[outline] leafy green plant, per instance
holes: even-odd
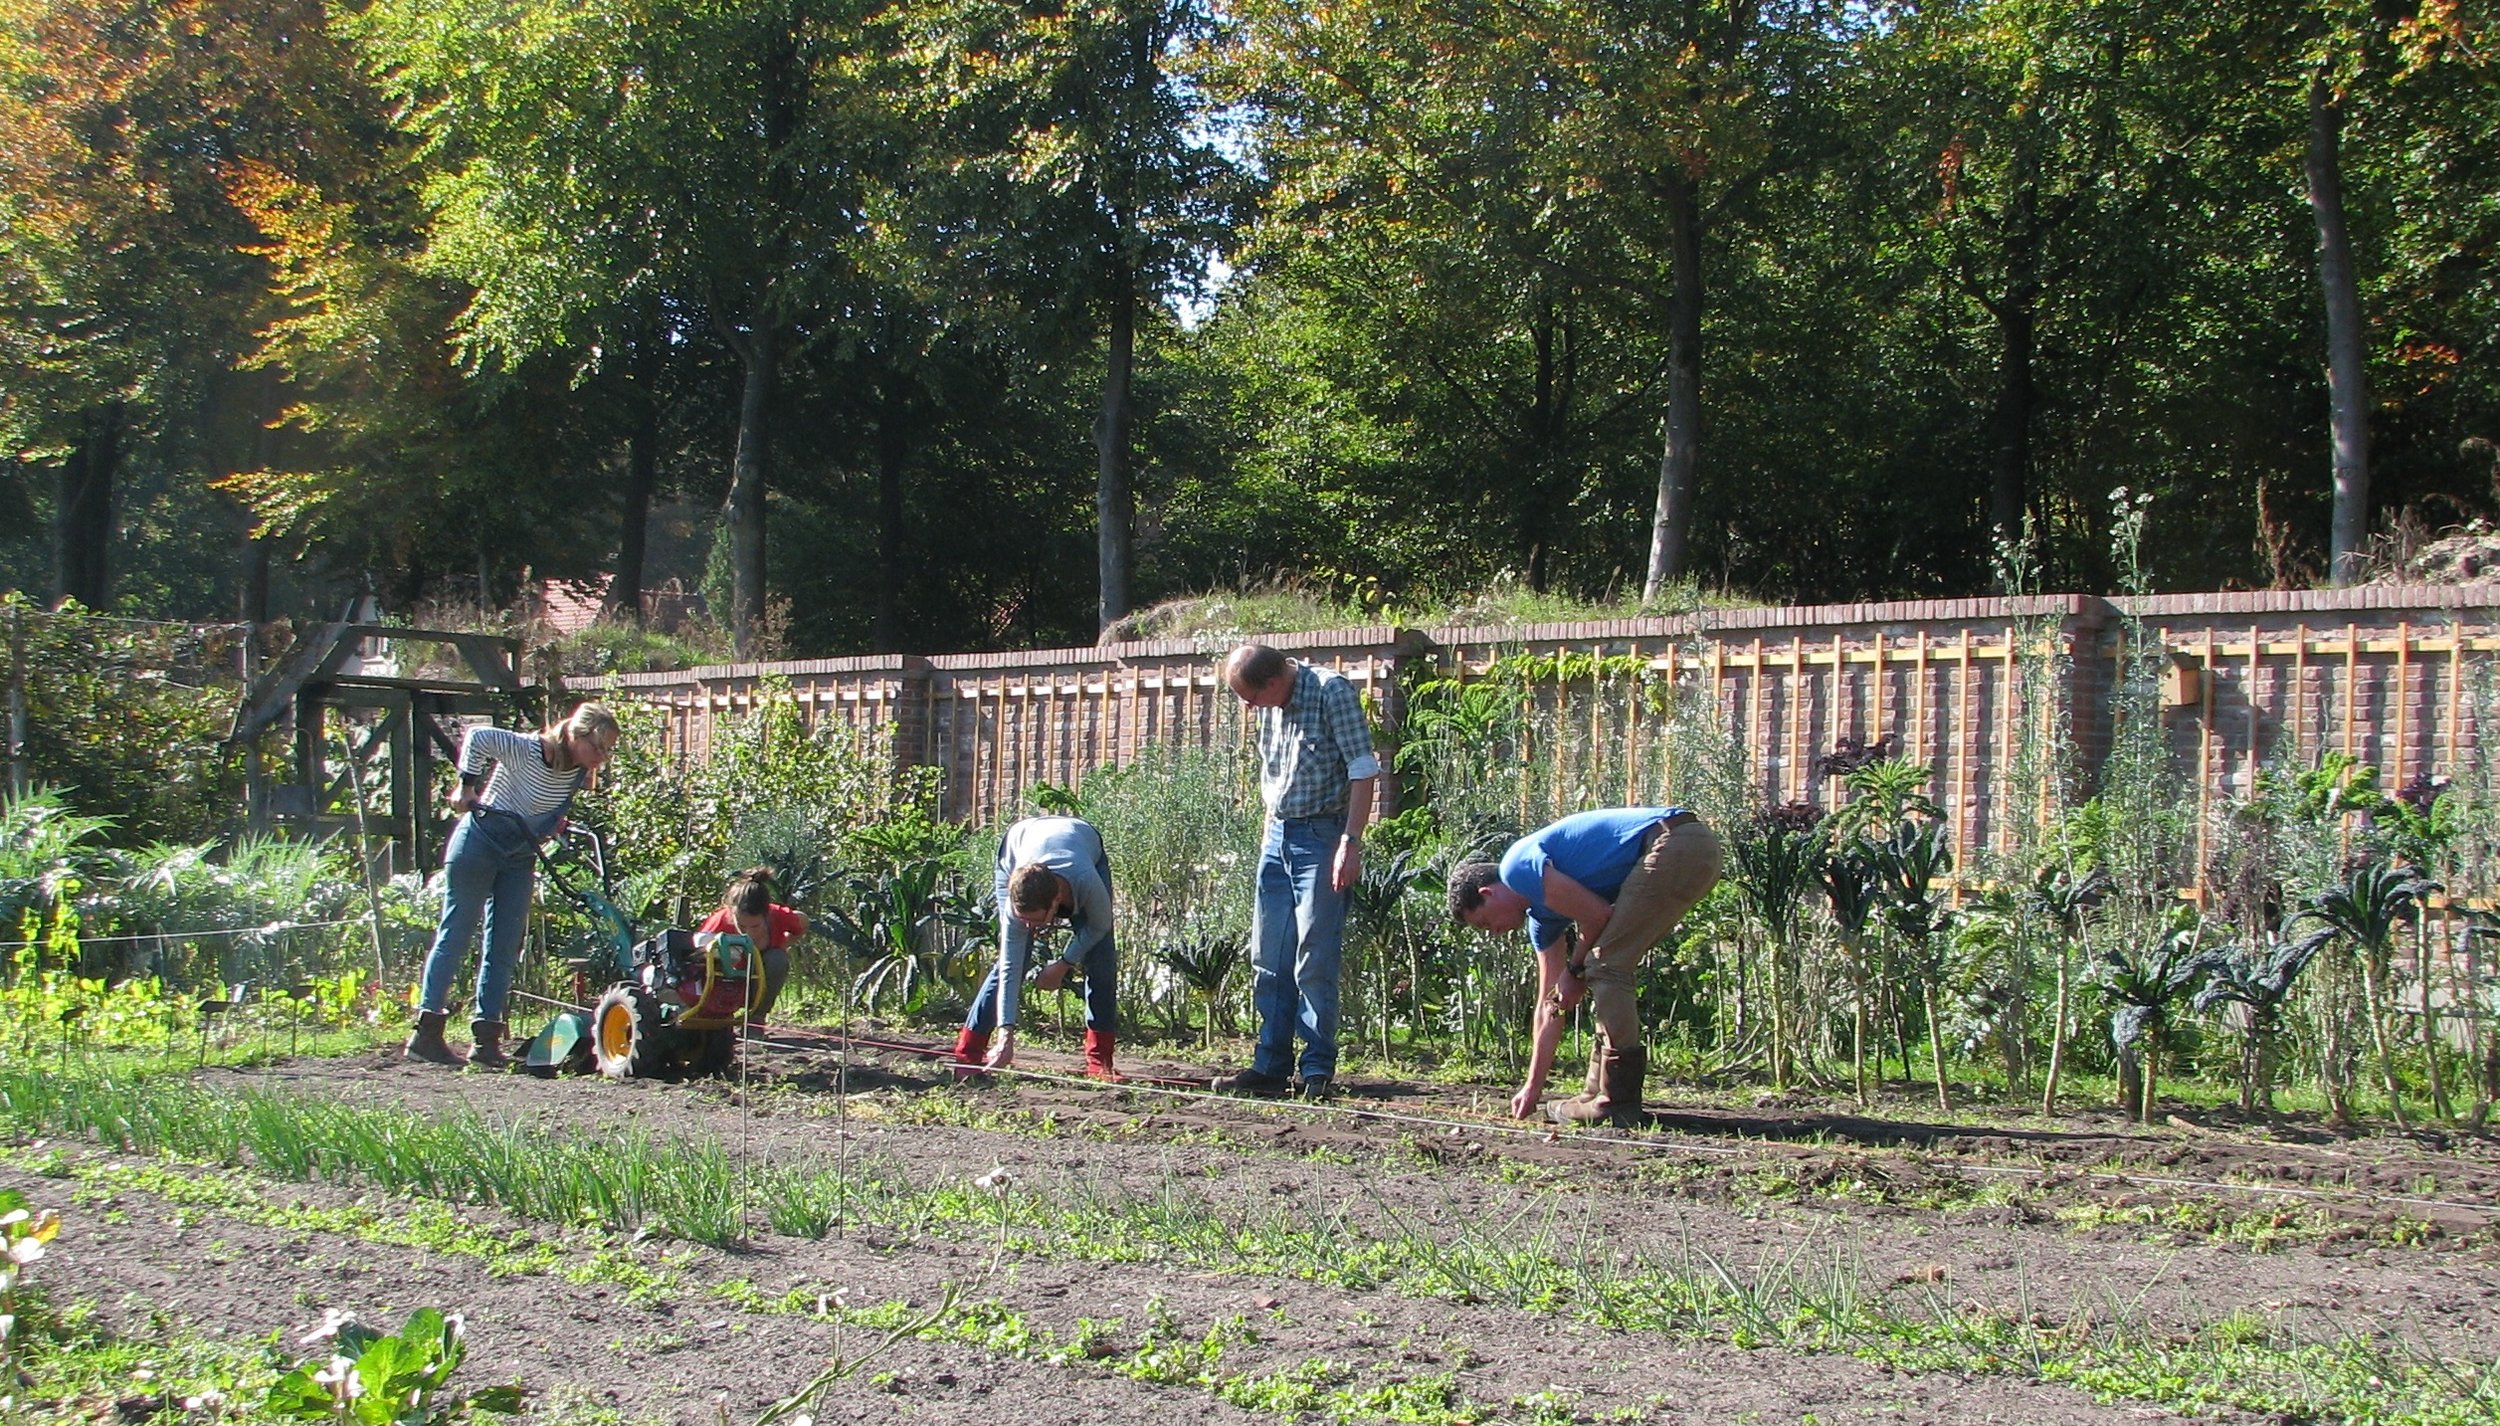
[[[2108,875],[2095,866],[2081,871],[2049,864],[2040,868],[2025,896],[2029,911],[2052,928],[2055,936],[2054,983],[2050,1028],[2049,1062],[2042,1093],[2042,1113],[2054,1113],[2064,1069],[2072,1019],[2073,965],[2074,952],[2083,939],[2087,914],[2112,890]]]
[[[1222,1012],[1224,988],[1249,958],[1246,939],[1237,935],[1215,935],[1160,943],[1151,952],[1155,961],[1176,976],[1187,990],[1205,1001],[1206,1015],[1202,1045],[1212,1048]]]
[[[2108,1022],[2119,1071],[2119,1107],[2140,1121],[2148,1121],[2154,1105],[2163,1039],[2170,1026],[2170,1008],[2207,970],[2205,938],[2209,925],[2191,909],[2181,908],[2146,944],[2118,944],[2103,950],[2104,991],[2115,1004]]]
[[[522,1390],[517,1384],[462,1392],[449,1383],[466,1353],[463,1318],[428,1308],[415,1311],[397,1333],[386,1334],[360,1324],[351,1316],[333,1315],[326,1325],[333,1348],[327,1358],[301,1363],[270,1388],[264,1409],[281,1420],[355,1423],[359,1426],[450,1426],[478,1412],[510,1414],[522,1408]]]
[[[1850,838],[1823,856],[1816,871],[1826,897],[1851,990],[1852,1006],[1852,1082],[1858,1104],[1869,1103],[1866,1048],[1869,1027],[1871,979],[1869,932],[1882,901],[1881,869],[1871,846],[1861,838]]]
[[[92,879],[103,866],[102,837],[113,828],[112,818],[77,813],[57,788],[39,787],[25,792],[0,792],[0,931],[15,932],[30,914],[48,916],[68,885]]]
[[[2306,903],[2299,916],[2331,929],[2335,944],[2349,948],[2357,964],[2364,987],[2364,1016],[2369,1026],[2390,1111],[2400,1129],[2406,1125],[2387,1022],[2392,1005],[2391,974],[2396,929],[2415,915],[2425,898],[2441,890],[2441,885],[2393,861],[2373,860],[2356,867],[2342,883],[2319,892]]]
[[[2208,949],[2199,968],[2210,977],[2192,998],[2192,1009],[2205,1014],[2224,1004],[2238,1004],[2244,1009],[2239,1067],[2241,1113],[2274,1115],[2273,1088],[2276,1046],[2281,1034],[2283,1009],[2300,976],[2319,950],[2337,934],[2332,928],[2318,927],[2303,935],[2287,938],[2271,931]]]
[[[1954,863],[1947,826],[1939,819],[1906,815],[1894,826],[1890,837],[1873,844],[1873,857],[1883,901],[1883,918],[1908,949],[1912,973],[1919,987],[1927,1025],[1931,1064],[1939,1108],[1950,1111],[1951,1100],[1944,1059],[1944,1036],[1939,1007],[1939,989],[1946,972],[1939,949],[1949,944],[1944,935],[1956,916],[1950,902],[1951,888],[1946,882]]]
[[[1824,843],[1820,814],[1805,806],[1766,809],[1734,830],[1728,846],[1732,878],[1763,931],[1766,944],[1767,995],[1770,1013],[1770,1066],[1774,1086],[1784,1092],[1791,1082],[1791,1028],[1796,1016],[1797,951],[1805,893],[1816,879]]]
[[[54,1210],[35,1211],[22,1193],[12,1189],[0,1189],[0,1387],[4,1387],[14,1370],[20,1291],[27,1270],[44,1256],[46,1245],[58,1234],[62,1222]],[[0,1388],[0,1403],[5,1403],[8,1393]]]
[[[986,919],[965,907],[947,905],[943,892],[954,863],[947,858],[922,858],[897,867],[884,876],[855,875],[847,879],[848,894],[820,907],[824,932],[859,965],[851,982],[850,994],[870,1014],[889,992],[906,1007],[930,985],[947,983],[955,951],[938,932],[949,926],[975,933],[986,930]]]

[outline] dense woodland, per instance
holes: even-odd
[[[1872,3],[1553,0],[1085,0],[1017,5],[955,0],[0,0],[0,582],[125,613],[189,619],[328,611],[345,592],[502,605],[528,580],[614,575],[614,604],[668,575],[701,588],[745,650],[805,653],[1070,641],[1167,594],[1286,576],[1374,608],[1503,581],[1586,599],[1712,589],[1794,600],[1979,590],[1996,580],[1993,532],[2032,525],[2052,585],[2104,588],[2113,488],[2152,496],[2146,558],[2167,585],[2297,584],[2344,576],[2374,533],[2488,518],[2500,502],[2500,74],[2490,0]]]

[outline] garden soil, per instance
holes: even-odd
[[[464,1104],[489,1121],[542,1127],[552,1151],[588,1153],[620,1133],[711,1138],[742,1164],[846,1165],[926,1187],[1005,1170],[1018,1194],[1185,1197],[1231,1211],[1292,1207],[1341,1216],[1345,1230],[1549,1237],[1707,1265],[1741,1284],[1845,1275],[1909,1313],[1975,1310],[2184,1333],[2244,1309],[2310,1341],[2370,1336],[2488,1364],[2500,1349],[2500,1146],[2482,1135],[2342,1135],[2311,1124],[2255,1130],[2182,1116],[2148,1127],[2110,1116],[1921,1115],[1906,1086],[1868,1114],[1796,1098],[1740,1109],[1678,1106],[1659,1089],[1650,1130],[1553,1133],[1500,1119],[1504,1091],[1356,1080],[1334,1104],[1260,1103],[1149,1083],[1110,1088],[1072,1077],[1073,1059],[1028,1051],[1022,1075],[958,1086],[935,1058],[795,1031],[750,1051],[744,1081],[675,1084],[491,1075],[404,1064],[392,1053],[200,1072],[203,1085],[416,1107]],[[1150,1323],[1191,1338],[1239,1317],[1256,1335],[1225,1347],[1224,1374],[1286,1373],[1321,1361],[1353,1388],[1447,1376],[1481,1420],[2123,1422],[2176,1419],[2168,1411],[2011,1376],[1910,1373],[1852,1357],[1613,1331],[1557,1313],[1321,1287],[1296,1278],[999,1253],[981,1240],[855,1226],[818,1241],[764,1234],[732,1251],[645,1237],[632,1250],[679,1282],[658,1296],[544,1273],[493,1277],[471,1258],[286,1229],[129,1189],[85,1190],[43,1276],[126,1331],[180,1329],[241,1340],[303,1335],[335,1308],[384,1324],[426,1305],[466,1314],[472,1385],[520,1380],[539,1420],[746,1423],[879,1334],[736,1303],[840,1293],[847,1304],[992,1299],[1064,1340],[1096,1322],[1102,1356],[1134,1348]],[[814,1421],[1276,1422],[1208,1392],[956,1342],[907,1338],[887,1345],[815,1404]],[[358,1198],[340,1186],[268,1185],[271,1201],[338,1205]],[[62,1185],[25,1171],[22,1153],[0,1182],[58,1204]],[[1208,1065],[1139,1061],[1131,1070],[1182,1081]]]

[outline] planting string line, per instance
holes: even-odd
[[[162,941],[204,939],[219,936],[247,936],[272,935],[292,931],[364,924],[366,917],[352,917],[311,922],[282,922],[253,927],[169,931],[102,937],[81,935],[76,938],[78,946],[85,946]],[[0,950],[51,946],[48,940],[0,941]]]
[[[2067,1170],[1955,1163],[1941,1166],[1975,1174],[2040,1181],[2069,1174],[2088,1180],[2118,1184],[2273,1196],[2322,1202],[2351,1202],[2440,1209],[2500,1217],[2500,1206],[2358,1189],[2333,1190],[2282,1185],[2258,1185],[2087,1169]],[[1348,1118],[1437,1129],[1453,1134],[1495,1134],[1523,1140],[1561,1142],[1554,1129],[1450,1119],[1334,1103],[1297,1102],[1293,1108]],[[1756,1151],[1747,1147],[1679,1139],[1609,1139],[1581,1141],[1620,1146],[1648,1153],[1697,1153],[1737,1158]],[[985,1073],[1083,1089],[1114,1088],[1076,1073],[1010,1068]],[[1116,1087],[1130,1092],[1196,1101],[1212,1098],[1249,1103],[1263,1102],[1204,1090],[1187,1090],[1132,1080]],[[911,1046],[876,1044],[880,1047],[938,1056],[944,1053]]]

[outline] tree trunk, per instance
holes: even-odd
[[[642,624],[649,513],[656,487],[660,431],[658,335],[647,322],[636,332],[629,376],[634,415],[627,434],[627,466],[620,513],[618,556],[603,605],[602,618]]]
[[[728,334],[743,367],[737,442],[724,516],[731,538],[733,591],[730,624],[734,652],[742,659],[756,655],[765,614],[767,582],[766,503],[770,472],[771,421],[783,324],[782,284],[793,277],[794,237],[791,228],[800,166],[789,155],[807,99],[810,74],[801,54],[798,15],[784,10],[758,64],[757,106],[766,158],[762,224],[756,252],[760,282],[754,293],[748,331]]]
[[[871,606],[871,647],[878,652],[896,652],[904,646],[899,607],[905,514],[904,484],[909,445],[904,403],[894,390],[901,379],[889,371],[879,405],[877,447],[877,559],[873,579]],[[888,361],[894,360],[889,346]]]
[[[2440,1063],[2439,1013],[2433,998],[2433,950],[2428,931],[2428,913],[2417,908],[2415,921],[2418,969],[2420,982],[2421,1040],[2425,1054],[2427,1085],[2434,1115],[2442,1120],[2454,1118]]]
[[[1098,633],[1130,612],[1134,495],[1131,482],[1132,390],[1136,328],[1136,277],[1124,254],[1113,258],[1104,387],[1094,432],[1098,458],[1097,516],[1098,522]]]
[[[1999,316],[2001,351],[1997,398],[1991,415],[1990,460],[1990,518],[1992,538],[2010,544],[2022,537],[2028,490],[2030,438],[2034,401],[2033,373],[2036,326],[2037,285],[2026,277],[2012,283]]]
[[[738,350],[744,366],[738,434],[731,481],[723,512],[731,540],[733,588],[730,624],[734,651],[742,659],[752,655],[763,614],[766,573],[765,497],[769,473],[770,406],[774,388],[778,333],[766,317],[746,335]]]
[[[2409,1128],[2403,1107],[2384,1012],[2384,977],[2379,967],[2380,954],[2372,948],[2364,947],[2360,959],[2364,985],[2365,1010],[2381,1075],[2382,1085],[2388,1097],[2391,1116],[2401,1132]]]
[[[121,404],[117,401],[90,408],[80,416],[78,436],[56,476],[54,545],[56,595],[93,609],[104,609],[110,595],[108,558],[113,528],[112,493],[120,457]]]
[[[2307,194],[2317,233],[2320,282],[2324,297],[2333,471],[2333,497],[2330,536],[2331,582],[2340,586],[2355,581],[2368,532],[2369,468],[2368,401],[2363,322],[2343,201],[2340,166],[2340,141],[2343,119],[2340,103],[2322,72],[2312,75],[2308,98],[2309,130],[2305,161]]]
[[[1684,576],[1697,477],[1700,414],[1701,340],[1704,289],[1701,268],[1701,220],[1696,180],[1680,167],[1670,167],[1664,185],[1669,218],[1673,271],[1668,317],[1668,402],[1650,549],[1643,593],[1645,603],[1658,599],[1667,584]]]
[[[2131,1118],[2141,1121],[2144,1086],[2143,1065],[2135,1045],[2118,1046],[2113,1057],[2116,1074],[2118,1107]]]
[[[2064,1054],[2067,1045],[2070,990],[2070,945],[2062,935],[2059,939],[2052,1020],[2050,1056],[2042,1098],[2042,1113],[2054,1116],[2061,1083]]]
[[[1939,1109],[1948,1113],[1952,1108],[1943,1052],[1940,1017],[1932,980],[1922,977],[1921,993],[1926,1016],[1934,1081]]]

